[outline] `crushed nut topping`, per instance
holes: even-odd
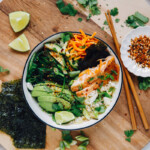
[[[130,55],[128,56],[133,60],[135,60],[137,64],[143,68],[147,67],[150,68],[150,37],[145,36],[147,35],[142,36],[142,35],[138,37],[136,37],[133,39],[131,39],[131,45],[129,46],[130,48],[128,51]]]

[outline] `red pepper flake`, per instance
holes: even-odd
[[[128,56],[133,60],[135,60],[137,64],[141,66],[143,68],[147,67],[150,68],[150,37],[145,36],[147,35],[142,36],[142,35],[138,37],[136,37],[133,39],[131,39],[131,45],[129,46],[130,48],[128,51],[130,55]]]

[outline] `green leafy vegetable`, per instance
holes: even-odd
[[[129,142],[131,142],[131,138],[126,138],[125,140]]]
[[[5,72],[9,73],[9,70],[8,69],[4,69],[1,65],[0,67],[0,73]]]
[[[116,24],[117,23],[121,20],[117,18],[115,20]]]
[[[97,7],[98,3],[97,0],[77,0],[78,3],[82,5],[82,6],[86,8],[88,5],[90,12],[91,10],[91,15],[89,13],[89,16],[87,20],[89,20],[91,16],[92,15],[99,15],[101,12],[98,6]]]
[[[77,14],[77,10],[75,9],[74,9],[73,5],[69,3],[69,4],[65,6],[64,2],[62,1],[64,0],[58,0],[56,3],[57,6],[61,13],[65,15],[75,16]]]
[[[150,86],[150,77],[142,78],[143,77],[138,77],[139,85],[139,89],[142,90],[147,90]]]
[[[132,130],[128,130],[124,131],[124,133],[125,134],[127,138],[126,137],[126,141],[131,142],[131,138],[134,133],[134,131]]]
[[[78,21],[81,22],[82,22],[83,19],[82,18],[78,18]]]
[[[104,24],[104,25],[108,25],[108,23],[105,19]]]
[[[64,32],[66,33],[61,33],[61,35],[60,35],[63,42],[64,43],[70,40],[71,38],[72,36],[73,38],[73,34],[70,32]]]
[[[149,19],[150,18],[146,17],[139,12],[135,12],[133,15],[129,16],[128,17],[126,21],[127,25],[133,28],[136,28],[140,26],[144,26],[149,20]]]
[[[65,145],[63,141],[60,141],[60,146],[59,144],[60,150],[65,150]]]
[[[92,77],[86,82],[89,82],[95,79],[93,78],[95,77]]]
[[[110,74],[106,74],[106,77],[103,79],[105,80],[109,79],[114,80],[114,77]]]
[[[70,131],[66,130],[63,130],[62,133],[62,139],[69,143],[71,143],[73,141],[72,136],[71,137]]]
[[[115,70],[111,70],[112,74],[118,75],[118,74]]]
[[[106,108],[106,106],[105,105],[101,105],[101,106],[95,108],[95,110],[101,114],[105,112]]]
[[[115,91],[115,87],[110,87],[108,91],[109,92],[114,92]]]
[[[76,135],[75,139],[81,142],[83,142],[89,140],[89,138],[81,135],[77,136]]]
[[[87,17],[86,19],[89,20],[92,16],[91,12]]]
[[[110,15],[114,16],[118,15],[119,11],[118,13],[118,8],[114,7],[116,8],[111,9],[110,11]]]

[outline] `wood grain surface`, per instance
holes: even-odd
[[[57,32],[64,31],[77,31],[80,29],[84,30],[87,33],[92,33],[95,31],[97,32],[97,36],[106,41],[115,51],[113,42],[112,37],[102,30],[96,23],[91,20],[87,22],[85,14],[79,13],[74,17],[66,16],[62,15],[59,11],[56,6],[56,0],[4,0],[0,5],[0,19],[1,17],[0,26],[0,65],[10,70],[10,75],[0,75],[0,80],[4,81],[8,81],[21,78],[25,62],[30,52],[24,53],[15,52],[8,47],[9,43],[22,33],[26,35],[29,41],[32,50],[40,41]],[[145,131],[138,113],[135,103],[134,102],[134,106],[138,127],[138,129],[134,135],[133,135],[131,143],[125,141],[124,130],[131,129],[131,125],[130,120],[124,88],[123,88],[119,100],[112,112],[102,121],[96,125],[90,128],[84,129],[86,135],[90,137],[90,143],[87,150],[139,150],[145,146],[150,140],[150,131]],[[31,20],[28,26],[25,30],[20,33],[14,33],[11,28],[9,23],[8,14],[13,11],[17,11],[19,10],[26,11],[31,14]],[[50,127],[47,127],[46,144],[45,150],[54,150],[58,146],[61,139],[61,131],[57,130],[53,132]],[[141,91],[138,89],[137,78],[132,75],[132,78],[135,84],[141,102],[147,117],[149,123],[150,125],[150,99],[149,101],[150,94],[150,90],[145,91]],[[8,150],[15,150],[10,137],[3,133],[0,133],[0,144],[4,146]],[[80,131],[73,131],[72,134],[73,136],[77,135]],[[82,17],[84,21],[80,22],[77,21],[78,17]],[[78,146],[73,146],[70,150],[76,150]],[[66,2],[70,2],[72,0],[65,0]]]

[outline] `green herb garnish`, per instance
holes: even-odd
[[[108,91],[109,92],[115,92],[116,87],[115,89],[115,87],[110,87]]]
[[[89,138],[81,135],[77,136],[76,135],[75,139],[81,142],[83,142],[89,140]]]
[[[79,91],[81,91],[83,89],[82,85],[79,85],[78,89],[79,87]]]
[[[115,20],[116,24],[117,23],[121,20],[117,18]]]
[[[104,22],[104,25],[108,25],[108,23],[106,19]]]
[[[87,46],[86,45],[82,45],[84,46],[80,46],[78,47],[83,49]]]
[[[115,70],[111,70],[112,74],[118,75],[118,74]]]
[[[148,24],[149,19],[150,18],[146,17],[140,13],[139,12],[135,12],[133,15],[129,16],[128,17],[126,21],[127,25],[133,28],[136,28],[140,26],[144,26],[147,22]]]
[[[86,19],[89,20],[92,16],[91,12],[87,17]]]
[[[143,77],[138,77],[139,85],[139,89],[142,90],[147,90],[150,86],[150,77],[142,78]]]
[[[86,81],[89,82],[93,80],[95,78],[93,77],[92,77],[88,80]]]
[[[110,10],[110,15],[114,16],[118,15],[119,11],[118,13],[118,8],[114,8]]]
[[[95,111],[99,112],[101,114],[105,112],[106,110],[106,106],[105,105],[101,105],[101,106],[95,108]]]
[[[114,77],[110,74],[106,74],[106,76],[104,80],[105,80],[109,79],[114,80]]]
[[[127,138],[126,137],[126,141],[131,142],[131,138],[134,133],[134,131],[132,130],[128,130],[124,131],[124,133],[125,134]]]
[[[61,13],[65,15],[75,16],[77,14],[77,10],[75,9],[74,9],[73,5],[69,3],[69,4],[65,6],[65,2],[64,4],[63,0],[58,0],[56,3],[57,6]]]
[[[82,18],[78,18],[78,21],[81,22],[82,22],[83,19]]]
[[[10,71],[8,69],[4,69],[1,65],[0,67],[0,73],[5,72],[9,73]]]
[[[124,131],[124,133],[126,136],[127,137],[126,140],[130,142],[131,140],[132,134],[133,136],[134,132],[133,130],[128,130]]]
[[[77,0],[78,3],[82,5],[82,6],[86,8],[88,5],[90,12],[91,10],[91,14],[94,15],[99,15],[101,12],[98,6],[97,7],[98,3],[97,0]],[[89,15],[91,16],[90,13]],[[87,18],[87,20],[88,20],[88,19]]]
[[[64,43],[70,40],[71,38],[72,36],[73,38],[73,34],[70,32],[64,32],[66,33],[61,33],[60,35],[63,42]]]

